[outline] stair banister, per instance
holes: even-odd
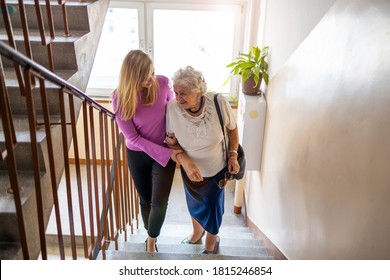
[[[129,177],[125,157],[125,152],[120,153],[120,148],[125,149],[122,140],[123,136],[119,135],[119,131],[115,121],[115,114],[87,96],[79,89],[39,64],[20,53],[5,43],[0,41],[0,55],[11,60],[20,67],[24,69],[26,82],[30,85],[26,96],[29,105],[30,133],[35,140],[35,130],[38,123],[32,99],[32,90],[35,86],[32,80],[37,78],[39,82],[44,120],[41,124],[45,125],[49,150],[51,145],[50,128],[54,124],[50,120],[49,111],[46,105],[45,81],[49,81],[59,86],[60,107],[62,116],[60,121],[63,143],[67,142],[67,128],[69,124],[65,117],[64,96],[68,93],[70,109],[70,117],[72,126],[71,133],[73,140],[77,142],[75,125],[76,119],[73,97],[80,99],[83,103],[83,119],[88,121],[88,115],[92,127],[88,127],[88,123],[84,123],[84,134],[88,135],[89,130],[93,129],[93,111],[97,111],[99,115],[101,148],[102,190],[103,207],[101,212],[96,204],[97,221],[98,229],[96,242],[94,232],[93,211],[90,205],[91,244],[92,248],[87,246],[84,218],[83,205],[80,203],[80,212],[83,225],[84,249],[84,255],[89,258],[94,259],[102,248],[104,257],[105,244],[112,241],[116,242],[120,232],[125,231],[127,225],[133,226],[134,211],[128,210],[137,208],[135,200],[138,199],[131,182],[129,187],[129,182],[123,180],[131,180],[131,174]],[[41,249],[41,259],[47,259],[46,239],[41,207],[42,202],[39,178],[40,169],[39,164],[34,164],[34,168],[37,203]],[[12,124],[12,114],[6,105],[7,91],[4,83],[2,94],[1,105],[3,123],[9,117],[8,123]],[[68,151],[64,143],[62,152],[64,156],[67,187],[69,190],[69,170]],[[64,245],[61,228],[58,228],[58,237],[60,258],[65,260]],[[75,236],[75,231],[71,230],[71,238],[72,258],[77,259]],[[76,142],[75,149],[77,181],[80,182],[79,161],[78,148]],[[90,165],[89,143],[85,143],[88,154],[87,165],[90,179],[88,185],[90,190],[92,183]],[[37,143],[33,141],[32,146],[34,162],[38,163]],[[58,197],[54,197],[54,207],[57,219],[60,219]],[[108,136],[108,117],[110,120],[111,132],[114,136],[110,147]],[[92,146],[92,161],[93,169],[96,170],[96,149]],[[7,149],[12,140],[12,125],[2,127],[8,127],[11,133],[7,133]],[[69,219],[73,221],[73,207],[68,195]],[[27,245],[23,245],[23,256],[26,260],[30,258]],[[10,175],[12,183],[17,185],[17,176],[18,172],[15,167],[15,176]],[[23,225],[23,210],[20,210],[17,216]],[[54,160],[52,156],[48,156],[51,170],[54,165]],[[110,171],[110,148],[112,150],[113,162]],[[17,201],[19,193],[14,196],[17,208],[21,208]],[[50,174],[53,185],[55,180],[55,174]],[[25,238],[20,238],[21,244],[26,243]],[[21,233],[25,232],[24,227],[19,227]],[[95,188],[100,184],[94,179]],[[89,190],[90,200],[92,199],[92,192]],[[81,194],[80,183],[78,183],[78,189]],[[69,226],[73,229],[73,222],[71,221]],[[6,155],[8,151],[4,151],[1,155]],[[6,77],[1,77],[2,84]],[[118,170],[118,168],[126,168],[126,170]],[[106,171],[110,174],[112,176],[106,176]],[[98,204],[97,196],[94,203]],[[56,190],[56,184],[51,189]],[[61,227],[58,221],[56,227]],[[3,117],[3,112],[8,114]],[[82,202],[82,196],[78,196]]]

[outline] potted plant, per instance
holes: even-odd
[[[258,95],[260,86],[263,78],[267,86],[268,82],[268,64],[266,60],[268,53],[269,46],[266,46],[261,49],[257,46],[253,46],[248,53],[240,53],[231,63],[226,66],[227,68],[231,68],[230,74],[240,75],[242,80],[242,90],[244,94],[253,95]]]

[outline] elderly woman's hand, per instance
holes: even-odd
[[[181,152],[183,153],[179,153],[177,156],[178,161],[184,169],[189,179],[194,182],[199,182],[203,181],[203,178],[199,169],[195,163],[190,159],[188,157],[185,152]]]
[[[189,161],[189,163],[182,167],[184,168],[189,179],[194,182],[199,182],[203,181],[203,178],[196,164],[191,161]]]
[[[239,172],[240,168],[239,164],[237,160],[237,154],[230,153],[228,161],[228,171],[232,174],[237,174]]]

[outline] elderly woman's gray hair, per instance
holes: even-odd
[[[179,85],[187,87],[191,92],[199,92],[203,95],[206,93],[207,89],[207,84],[203,76],[202,72],[199,71],[190,66],[185,66],[187,67],[181,68],[175,72],[173,77],[172,80],[174,85]]]

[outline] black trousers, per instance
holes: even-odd
[[[161,228],[165,219],[166,212],[176,166],[176,163],[172,160],[170,160],[165,168],[155,161],[155,160],[145,153],[140,151],[134,151],[127,149],[127,156],[129,168],[132,176],[140,199],[141,215],[143,220],[144,226],[150,237],[155,237],[159,236]]]

